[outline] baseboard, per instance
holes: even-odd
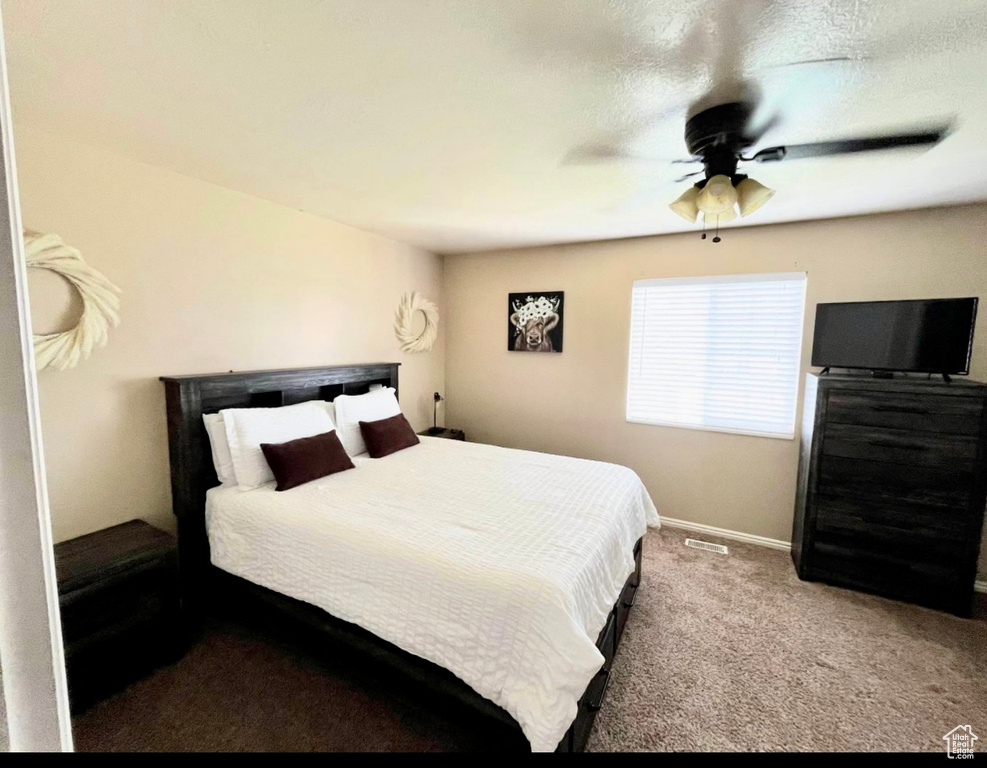
[[[744,533],[662,516],[660,519],[662,524],[672,528],[702,533],[722,538],[780,550],[789,551],[792,545],[788,542]],[[987,580],[976,580],[974,584],[974,592],[987,594]]]
[[[790,542],[715,527],[667,517],[661,516],[661,524],[673,528],[702,533],[723,538],[766,547],[779,550],[789,551],[791,547]]]

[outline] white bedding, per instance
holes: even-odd
[[[650,526],[659,526],[657,511],[636,473],[618,465],[423,436],[421,444],[378,460],[356,458],[356,468],[278,494],[271,484],[248,492],[218,486],[207,493],[206,517],[213,565],[247,580],[317,606],[339,618],[356,623],[397,646],[449,669],[482,695],[504,708],[519,722],[534,751],[553,751],[577,713],[577,701],[604,660],[594,642],[634,565],[631,548]]]

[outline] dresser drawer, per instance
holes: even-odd
[[[932,432],[912,431],[837,423],[826,425],[822,449],[824,455],[865,459],[911,465],[921,465],[971,471],[977,458],[978,440],[976,436],[966,435],[942,435]]]
[[[924,532],[930,536],[962,536],[967,527],[970,516],[969,510],[962,508],[900,504],[819,494],[816,499],[816,522],[837,527],[842,523],[850,527],[873,524],[899,528],[911,527]]]
[[[816,493],[855,499],[910,505],[946,507],[964,511],[970,507],[974,481],[972,473],[937,467],[900,465],[894,463],[828,455],[824,454],[820,460]]]
[[[134,612],[124,620],[71,638],[66,638],[65,659],[72,664],[72,672],[76,674],[91,659],[122,661],[124,653],[142,657],[160,657],[158,647],[174,648],[179,641],[182,629],[176,625],[174,612],[169,612],[167,600],[157,600],[157,607],[145,606]],[[132,652],[128,646],[138,642],[140,647]]]
[[[177,594],[173,559],[167,557],[140,564],[82,588],[60,595],[61,620],[63,636],[67,644],[83,641],[80,645],[86,645],[135,625],[150,621],[177,611],[179,602]]]
[[[829,393],[826,411],[827,422],[960,435],[979,435],[982,410],[982,399],[973,397],[872,392],[857,390],[834,390]]]
[[[928,599],[945,597],[941,592],[954,590],[958,587],[956,570],[947,564],[911,561],[892,555],[860,550],[829,542],[817,542],[812,551],[812,570],[815,577],[839,583],[846,583],[893,595],[919,594]]]
[[[827,497],[822,497],[817,500],[815,535],[816,542],[848,547],[882,556],[898,557],[916,561],[950,566],[954,561],[957,553],[965,549],[964,537],[968,526],[966,516],[933,508],[926,510]]]

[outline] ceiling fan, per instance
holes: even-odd
[[[769,201],[775,193],[738,169],[745,163],[763,163],[910,147],[931,147],[946,137],[952,128],[948,119],[910,131],[813,143],[762,147],[765,134],[784,121],[780,118],[792,108],[788,97],[804,95],[809,87],[803,79],[833,73],[827,80],[839,80],[839,71],[853,72],[872,62],[893,61],[946,35],[965,45],[975,43],[972,29],[982,29],[983,9],[956,9],[884,31],[864,46],[836,39],[818,50],[822,56],[767,65],[750,60],[753,52],[771,48],[767,20],[774,20],[776,29],[798,28],[799,7],[762,0],[741,3],[725,1],[712,3],[709,14],[696,17],[681,34],[669,34],[671,23],[662,28],[660,40],[644,34],[627,25],[602,52],[608,62],[617,56],[630,56],[636,68],[653,69],[663,80],[677,83],[686,94],[698,77],[708,79],[705,93],[693,102],[674,105],[642,116],[606,139],[572,148],[563,161],[566,165],[611,162],[670,162],[659,158],[639,156],[627,148],[633,138],[674,115],[686,114],[685,143],[690,157],[670,163],[702,163],[703,170],[680,177],[679,182],[698,176],[702,177],[671,204],[671,209],[694,224],[702,214],[704,225],[717,227],[740,216],[748,216]],[[792,84],[787,89],[768,84],[769,96],[763,100],[761,80],[772,73],[781,75]],[[584,58],[588,47],[577,40],[572,50]],[[599,53],[600,42],[594,37],[588,53]],[[712,242],[721,242],[717,231]]]
[[[748,215],[759,209],[773,197],[775,192],[737,169],[739,164],[753,162],[764,163],[909,147],[933,146],[949,133],[950,125],[944,124],[916,131],[805,144],[771,146],[748,156],[744,152],[755,146],[774,121],[757,129],[751,126],[756,105],[748,100],[725,103],[705,109],[691,117],[686,123],[685,142],[691,159],[672,162],[702,162],[704,169],[681,177],[680,181],[702,174],[703,178],[688,189],[670,205],[671,210],[694,224],[701,213],[705,224],[717,227],[712,242],[719,242],[718,225]]]

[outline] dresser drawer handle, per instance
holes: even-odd
[[[604,682],[596,699],[588,702],[587,705],[588,709],[595,712],[601,709],[607,692],[610,676],[610,671],[606,670],[601,673],[604,674]]]

